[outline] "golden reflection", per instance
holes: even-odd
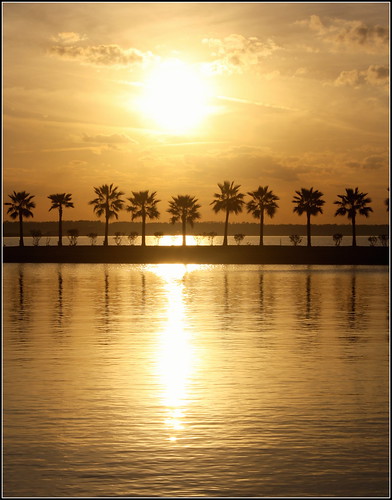
[[[163,286],[167,302],[165,321],[164,327],[160,333],[157,364],[157,372],[162,388],[162,400],[166,414],[164,422],[169,434],[168,441],[175,443],[179,438],[184,429],[184,420],[185,410],[188,404],[188,390],[189,380],[194,368],[194,354],[192,348],[190,327],[187,323],[186,309],[184,299],[185,278],[188,273],[201,267],[197,265],[171,264],[161,264],[154,266],[149,266],[149,270],[153,272],[163,280]]]
[[[158,246],[181,246],[182,244],[182,235],[163,235],[158,241]],[[186,244],[192,246],[198,245],[198,242],[195,236],[191,235],[186,235]]]

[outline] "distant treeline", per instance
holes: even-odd
[[[100,236],[104,235],[105,224],[100,221],[79,220],[75,221],[63,221],[63,228],[64,232],[70,229],[78,229],[80,235],[85,236],[93,232]],[[295,234],[306,236],[306,225],[296,224],[268,224],[264,226],[264,236],[286,236]],[[329,236],[340,232],[343,236],[352,234],[352,224],[312,224],[312,235]],[[40,230],[44,236],[58,236],[58,221],[42,222],[24,221],[25,235],[29,236],[31,230]],[[188,229],[188,234],[194,235],[213,232],[220,236],[224,234],[224,222],[195,222],[194,227]],[[147,226],[147,234],[152,235],[157,231],[167,235],[181,234],[181,225],[161,222],[149,222]],[[229,235],[241,233],[247,236],[256,236],[260,234],[260,227],[258,223],[230,223],[229,228]],[[111,222],[109,226],[109,234],[113,235],[117,232],[121,232],[127,235],[131,232],[141,233],[141,223],[133,222]],[[389,234],[389,228],[388,224],[377,225],[356,225],[357,235],[367,236],[372,235]],[[19,222],[5,221],[3,225],[3,237],[19,236]]]

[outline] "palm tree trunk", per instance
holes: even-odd
[[[260,221],[260,240],[259,245],[262,246],[263,246],[263,235],[264,217],[264,210],[261,210]]]
[[[310,221],[310,213],[307,213],[307,246],[310,247],[311,245],[311,238]]]
[[[108,229],[109,219],[108,214],[106,214],[105,221],[105,233],[103,245],[106,246],[108,246]]]
[[[227,209],[226,214],[225,224],[224,233],[223,246],[227,246],[228,244],[228,226],[229,212]]]
[[[184,217],[182,217],[182,245],[185,246],[186,246],[186,218]]]
[[[62,246],[62,209],[60,205],[59,210],[59,235],[58,246]]]
[[[141,244],[143,247],[146,246],[146,217],[143,213],[142,218],[142,240]]]
[[[352,246],[355,247],[356,247],[356,233],[355,218],[355,214],[352,218]]]
[[[24,246],[23,233],[23,217],[21,212],[19,210],[19,231],[20,235],[19,246],[23,247]]]

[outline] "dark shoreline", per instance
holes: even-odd
[[[389,265],[389,247],[352,247],[344,246],[340,247],[322,246],[310,247],[278,246],[270,245],[262,247],[250,245],[242,246],[189,246],[185,247],[177,246],[113,246],[105,247],[101,246],[27,247],[3,247],[3,263],[134,263],[145,264],[154,263],[224,264],[267,264],[338,265]]]

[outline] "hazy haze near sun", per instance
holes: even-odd
[[[51,193],[72,192],[75,208],[65,211],[65,219],[96,219],[87,202],[94,198],[93,186],[112,183],[127,193],[147,189],[158,192],[161,221],[169,221],[168,202],[172,195],[189,194],[200,199],[202,220],[223,220],[222,214],[215,215],[209,205],[219,182],[234,180],[247,193],[267,184],[281,199],[273,223],[305,223],[305,219],[292,213],[294,190],[313,187],[325,193],[325,210],[313,223],[347,223],[347,219],[335,218],[333,200],[349,186],[370,193],[374,212],[369,219],[360,218],[358,222],[385,223],[389,220],[383,200],[388,196],[389,118],[389,3],[304,3],[300,4],[226,3],[3,3],[3,170],[4,194],[25,190],[35,195],[34,220],[57,220],[56,211],[48,212]],[[231,222],[255,221],[245,213],[231,218]],[[123,210],[119,220],[130,220],[129,214]]]

